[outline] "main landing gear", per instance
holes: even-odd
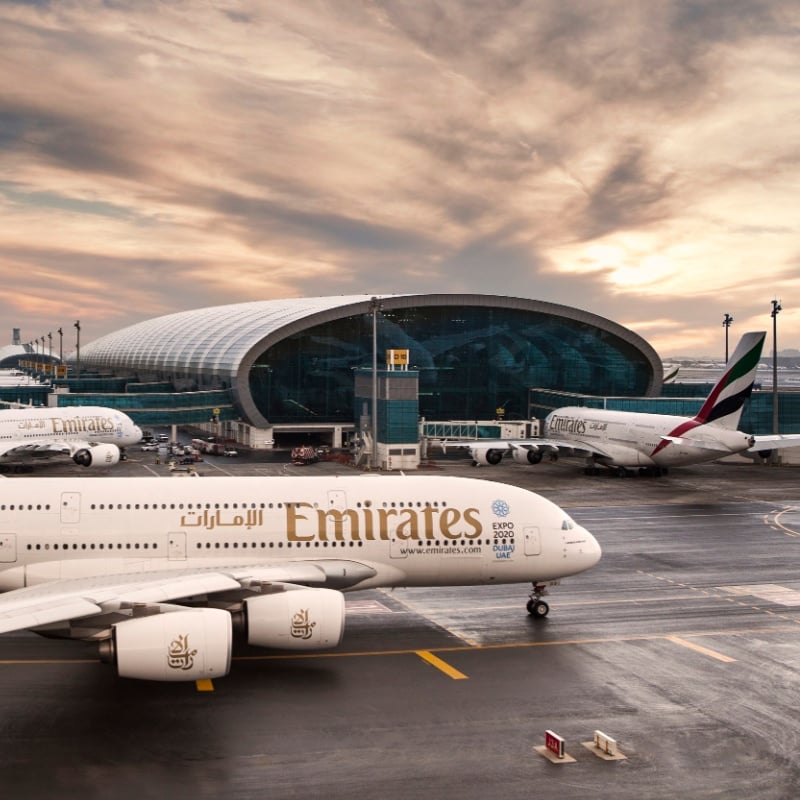
[[[546,594],[546,586],[539,584],[533,583],[529,599],[526,606],[529,614],[536,619],[542,619],[548,615],[549,611],[549,605],[545,601],[541,599],[542,595]]]

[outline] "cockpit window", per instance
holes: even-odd
[[[562,530],[572,530],[575,526],[573,521],[567,516],[562,522],[562,527],[561,525]]]

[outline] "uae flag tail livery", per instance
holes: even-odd
[[[724,373],[714,387],[693,421],[700,425],[712,423],[731,430],[737,430],[745,401],[750,397],[754,384],[755,377],[765,338],[765,332],[751,332],[744,334],[727,364]]]

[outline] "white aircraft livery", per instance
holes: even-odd
[[[753,435],[737,430],[744,404],[751,394],[765,336],[764,331],[744,334],[721,376],[696,416],[690,418],[668,415],[604,410],[581,407],[565,407],[554,410],[545,419],[542,438],[522,440],[480,440],[468,443],[449,442],[446,446],[468,446],[474,464],[498,464],[507,452],[516,462],[534,464],[541,462],[544,454],[585,457],[587,474],[596,474],[599,467],[615,469],[622,475],[632,468],[659,475],[670,467],[706,462],[737,453],[744,453],[752,457],[776,448],[800,446],[800,435]]]
[[[107,467],[118,463],[124,448],[141,440],[143,431],[127,415],[117,409],[95,406],[55,407],[41,407],[22,406],[0,410],[0,468],[7,466],[29,466],[54,460],[71,458],[76,464],[86,467]]]
[[[602,556],[598,541],[554,503],[525,489],[494,482],[452,477],[352,476],[344,477],[226,477],[178,481],[161,478],[0,478],[0,633],[29,629],[46,636],[98,641],[100,659],[113,664],[121,677],[168,681],[207,679],[225,675],[229,671],[234,630],[250,645],[301,651],[336,647],[342,638],[345,618],[343,592],[379,587],[533,583],[527,610],[534,617],[544,617],[550,609],[541,597],[558,579],[590,569]]]

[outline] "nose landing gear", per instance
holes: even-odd
[[[541,599],[542,595],[546,594],[546,585],[533,583],[529,599],[526,606],[528,613],[536,619],[542,619],[548,615],[549,611],[549,607],[548,603]]]

